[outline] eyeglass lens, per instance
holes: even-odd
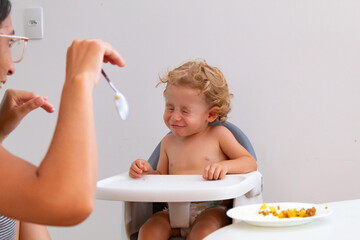
[[[10,50],[11,48],[12,59],[14,63],[18,62],[22,60],[25,48],[25,44],[26,44],[24,40],[15,40],[12,44]]]

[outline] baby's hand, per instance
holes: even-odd
[[[204,169],[203,178],[207,180],[218,180],[222,179],[226,175],[228,171],[228,167],[224,165],[219,162],[220,163],[214,163],[210,164]]]
[[[130,168],[129,171],[129,176],[133,178],[139,178],[145,173],[152,169],[151,165],[145,160],[143,159],[137,159],[132,163]]]

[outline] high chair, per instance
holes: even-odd
[[[120,201],[124,201],[125,228],[128,238],[132,240],[137,238],[137,233],[144,222],[154,213],[163,209],[166,202],[168,204],[170,219],[170,223],[173,228],[189,227],[190,223],[190,202],[195,201],[208,201],[229,199],[233,199],[233,206],[247,205],[249,204],[262,203],[262,175],[257,171],[246,174],[236,174],[226,175],[223,180],[213,181],[208,181],[203,179],[201,175],[145,175],[138,179],[133,179],[129,177],[127,172],[102,180],[97,182],[97,199]],[[256,159],[254,150],[249,140],[243,132],[233,124],[229,122],[222,123],[214,122],[215,126],[221,124],[229,129],[233,134],[239,143]],[[155,170],[160,153],[160,142],[150,157],[148,161]]]

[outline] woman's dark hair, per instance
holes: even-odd
[[[9,0],[0,0],[0,26],[5,19],[10,14],[11,8],[11,4]]]

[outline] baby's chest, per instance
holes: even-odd
[[[204,144],[200,145],[196,145],[178,146],[170,151],[168,152],[169,168],[169,172],[175,172],[179,173],[180,172],[184,174],[202,174],[203,170],[208,164],[221,161],[226,159],[226,157],[223,153],[220,148],[217,144]]]

